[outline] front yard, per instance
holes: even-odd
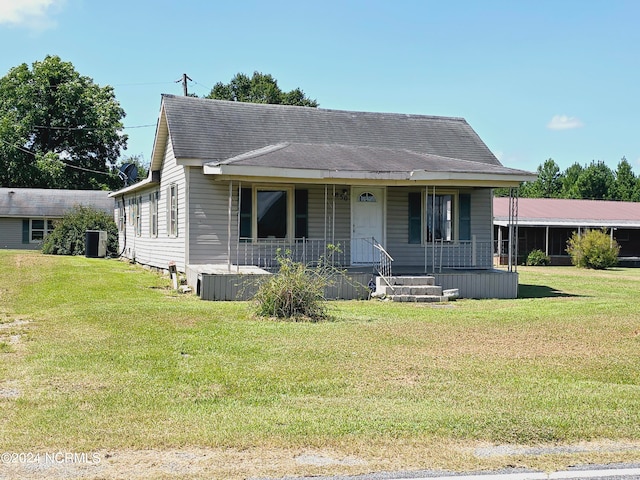
[[[567,267],[520,268],[521,298],[514,300],[463,300],[447,305],[402,304],[376,301],[330,303],[335,320],[323,323],[289,323],[254,318],[247,302],[205,302],[170,291],[168,279],[116,260],[45,256],[34,252],[0,251],[0,450],[7,452],[98,452],[101,462],[77,473],[82,478],[118,477],[117,465],[139,465],[125,478],[221,478],[295,474],[354,473],[398,469],[476,470],[511,465],[535,468],[555,468],[577,463],[638,460],[640,451],[640,310],[637,300],[640,269],[588,271]],[[479,455],[489,446],[506,444],[516,446],[583,445],[584,451],[543,455]],[[165,467],[169,458],[178,465],[182,454],[191,459],[192,470]],[[300,462],[300,458],[331,458],[328,462]],[[0,479],[4,470],[19,467],[0,463]]]

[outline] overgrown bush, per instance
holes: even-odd
[[[580,235],[575,231],[567,243],[567,252],[570,254],[573,264],[578,267],[594,269],[605,269],[616,265],[620,248],[616,241],[611,239],[605,230],[588,230]]]
[[[286,252],[284,256],[278,251],[277,258],[279,268],[278,272],[270,276],[268,280],[262,282],[254,298],[256,305],[256,314],[260,316],[317,322],[328,318],[326,302],[324,295],[325,288],[332,284],[334,276],[344,273],[332,266],[322,257],[316,266],[312,266],[293,261]],[[330,246],[329,252],[337,251],[338,247]]]
[[[526,266],[546,266],[550,265],[550,257],[544,253],[541,249],[533,249],[528,255],[526,261]]]
[[[116,255],[118,248],[118,229],[112,216],[104,212],[91,207],[78,205],[62,218],[54,223],[54,230],[43,240],[42,252],[46,254],[69,255],[85,255],[86,230],[105,230],[107,234],[107,250],[108,254]]]

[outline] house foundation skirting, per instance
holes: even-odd
[[[251,299],[259,286],[269,273],[254,271],[246,273],[225,273],[201,266],[191,266],[187,267],[187,281],[202,300],[230,301]],[[474,298],[478,299],[493,298],[500,298],[504,299],[517,298],[518,286],[518,272],[509,272],[502,270],[481,270],[459,271],[453,271],[431,274],[436,280],[436,284],[441,286],[445,289],[458,289],[460,293],[460,298]],[[325,298],[349,300],[358,299],[367,299],[369,295],[368,283],[374,278],[371,272],[356,272],[350,271],[344,276],[337,276],[332,285],[325,290]]]

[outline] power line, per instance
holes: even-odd
[[[75,127],[50,126],[34,125],[34,128],[41,129],[59,130],[72,131],[95,130],[102,128],[100,127],[85,127],[81,126]],[[122,129],[130,129],[151,127],[155,127],[157,124],[143,124],[145,125],[123,126]]]
[[[79,166],[68,163],[60,159],[57,160],[67,167],[76,169],[92,173],[100,174],[109,176],[114,175],[112,172],[106,172],[94,170]],[[6,141],[0,138],[0,142],[4,143],[18,150],[33,156],[34,158],[38,155],[36,153],[29,150]]]

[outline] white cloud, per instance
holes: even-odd
[[[579,128],[583,126],[583,124],[578,118],[565,115],[554,115],[550,122],[547,124],[547,128],[554,130],[563,130]]]
[[[0,0],[0,24],[7,24],[15,26],[22,26],[33,29],[41,30],[53,26],[55,23],[52,18],[53,11],[58,9],[66,0]]]

